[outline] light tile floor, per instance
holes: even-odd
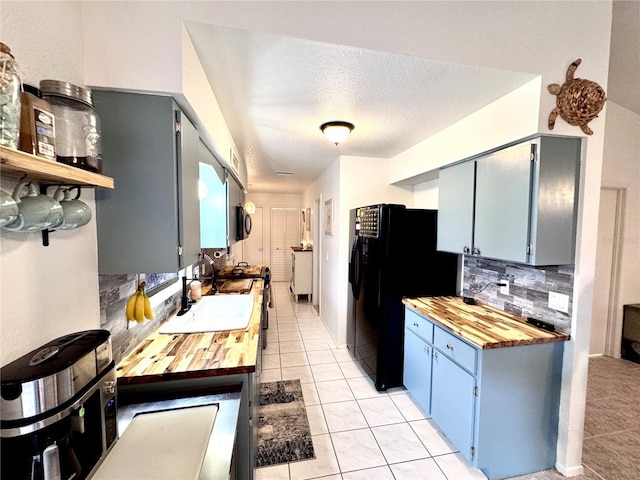
[[[372,382],[353,360],[347,349],[337,349],[316,311],[304,296],[296,303],[288,289],[288,283],[274,282],[272,286],[274,300],[269,315],[268,345],[263,354],[262,382],[300,378],[312,435],[316,459],[256,469],[256,480],[293,480],[312,479],[335,480],[421,480],[482,480],[486,477],[467,463],[414,402],[405,389],[391,389],[386,392],[378,392]],[[572,480],[640,480],[640,365],[623,360],[600,357],[590,360],[583,463],[586,473]],[[553,469],[520,477],[516,480],[557,480],[566,478]]]
[[[470,467],[417,406],[404,389],[391,389],[386,392],[378,392],[369,378],[354,361],[346,349],[338,349],[315,310],[304,296],[295,302],[285,283],[275,281],[272,285],[274,309],[270,309],[266,348],[263,353],[261,382],[300,378],[316,455],[316,459],[256,469],[256,480],[299,480],[306,479],[345,480],[383,479],[398,480],[481,480],[485,478],[481,472]]]

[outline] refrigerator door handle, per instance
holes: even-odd
[[[356,300],[359,298],[360,284],[360,274],[361,268],[360,264],[361,260],[360,252],[361,252],[360,242],[360,238],[356,235],[353,242],[352,247],[351,254],[351,258],[349,266],[349,281],[351,285],[353,296]]]

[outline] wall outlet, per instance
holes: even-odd
[[[560,311],[568,314],[568,307],[569,299],[568,295],[555,292],[549,292],[548,301],[548,307],[552,309]]]
[[[509,295],[509,281],[507,280],[501,280],[497,283],[502,283],[506,285],[504,286],[500,286],[499,288],[499,292],[504,295]]]

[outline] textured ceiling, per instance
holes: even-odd
[[[247,165],[249,182],[248,190],[252,192],[301,192],[341,155],[387,158],[399,153],[529,81],[534,75],[434,61],[344,46],[223,27],[191,23],[187,27],[205,72],[212,86],[235,142]],[[320,124],[332,120],[345,120],[356,126],[348,139],[337,147],[324,138],[319,129]],[[287,177],[277,176],[275,171],[292,171],[295,175]]]
[[[276,35],[191,22],[186,24],[197,53],[216,96],[240,154],[247,164],[249,192],[300,193],[341,155],[388,158],[405,150],[533,79],[533,74],[474,67]],[[607,94],[610,99],[640,115],[639,68],[639,2],[615,1],[614,6],[610,76]],[[322,136],[318,126],[329,120],[345,120],[356,125],[348,140],[336,147]],[[277,176],[276,171],[295,172],[292,176]]]

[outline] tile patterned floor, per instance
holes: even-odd
[[[302,296],[300,302],[295,302],[285,282],[274,282],[272,288],[274,300],[269,315],[268,345],[263,354],[262,382],[300,378],[316,454],[316,459],[256,469],[256,480],[301,480],[305,479],[346,480],[384,479],[395,480],[482,480],[486,477],[478,470],[471,468],[401,387],[378,393],[372,382],[353,360],[347,350],[336,347],[314,308]],[[585,475],[573,478],[577,480],[634,480],[640,478],[639,462],[634,461],[640,451],[640,417],[638,408],[640,395],[640,366],[625,361],[601,358],[591,361],[585,437]],[[518,480],[552,480],[565,478],[554,470],[518,477]],[[613,386],[629,393],[622,400],[614,393]],[[600,415],[600,410],[608,412],[605,416]],[[619,416],[611,408],[622,412]]]

